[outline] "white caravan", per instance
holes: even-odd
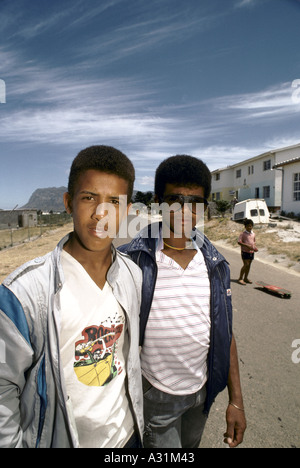
[[[238,203],[235,205],[233,213],[233,220],[237,222],[242,222],[246,219],[250,219],[256,224],[264,224],[269,223],[269,219],[270,215],[266,202],[262,199],[249,199]]]

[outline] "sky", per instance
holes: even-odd
[[[155,170],[163,159],[176,154],[190,154],[203,160],[211,171],[259,155],[267,151],[300,143],[300,0],[13,0],[0,0],[0,209],[10,209],[24,205],[36,188],[67,186],[70,164],[81,149],[97,144],[114,146],[125,153],[132,161],[136,169],[136,190],[153,190]]]

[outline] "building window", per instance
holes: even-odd
[[[260,190],[258,186],[256,189],[255,187],[255,198],[260,198]]]
[[[300,201],[300,173],[296,173],[295,175],[294,173],[294,191],[293,189],[294,195],[294,201]]]
[[[242,174],[241,168],[240,170],[239,168],[236,172],[236,178],[241,178]]]
[[[250,175],[254,174],[254,165],[250,165],[252,166],[248,166],[248,175]]]
[[[268,161],[264,161],[263,164],[263,169],[264,171],[271,170],[271,160],[266,160]]]
[[[215,175],[215,179],[216,181],[220,180],[220,173],[216,173]]]
[[[270,186],[264,186],[263,189],[263,198],[270,198]]]

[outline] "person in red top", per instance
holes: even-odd
[[[239,284],[246,285],[247,283],[252,284],[252,281],[247,278],[249,274],[252,262],[254,259],[254,253],[258,251],[256,244],[256,239],[253,230],[254,223],[251,219],[249,220],[247,219],[244,221],[245,231],[239,235],[238,243],[241,247],[241,253],[243,262],[243,266],[240,272],[240,276],[238,280]]]

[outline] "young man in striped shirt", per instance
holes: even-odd
[[[208,204],[211,187],[211,175],[206,165],[197,158],[184,155],[169,158],[161,163],[156,172],[155,195],[163,214],[163,221],[146,227],[127,245],[121,247],[143,270],[143,295],[141,311],[141,330],[140,343],[142,347],[141,357],[143,378],[145,427],[144,444],[145,448],[198,448],[209,410],[218,393],[228,386],[229,400],[225,441],[233,448],[242,442],[246,424],[239,374],[236,344],[232,332],[232,312],[229,268],[226,261],[202,233],[195,228]]]

